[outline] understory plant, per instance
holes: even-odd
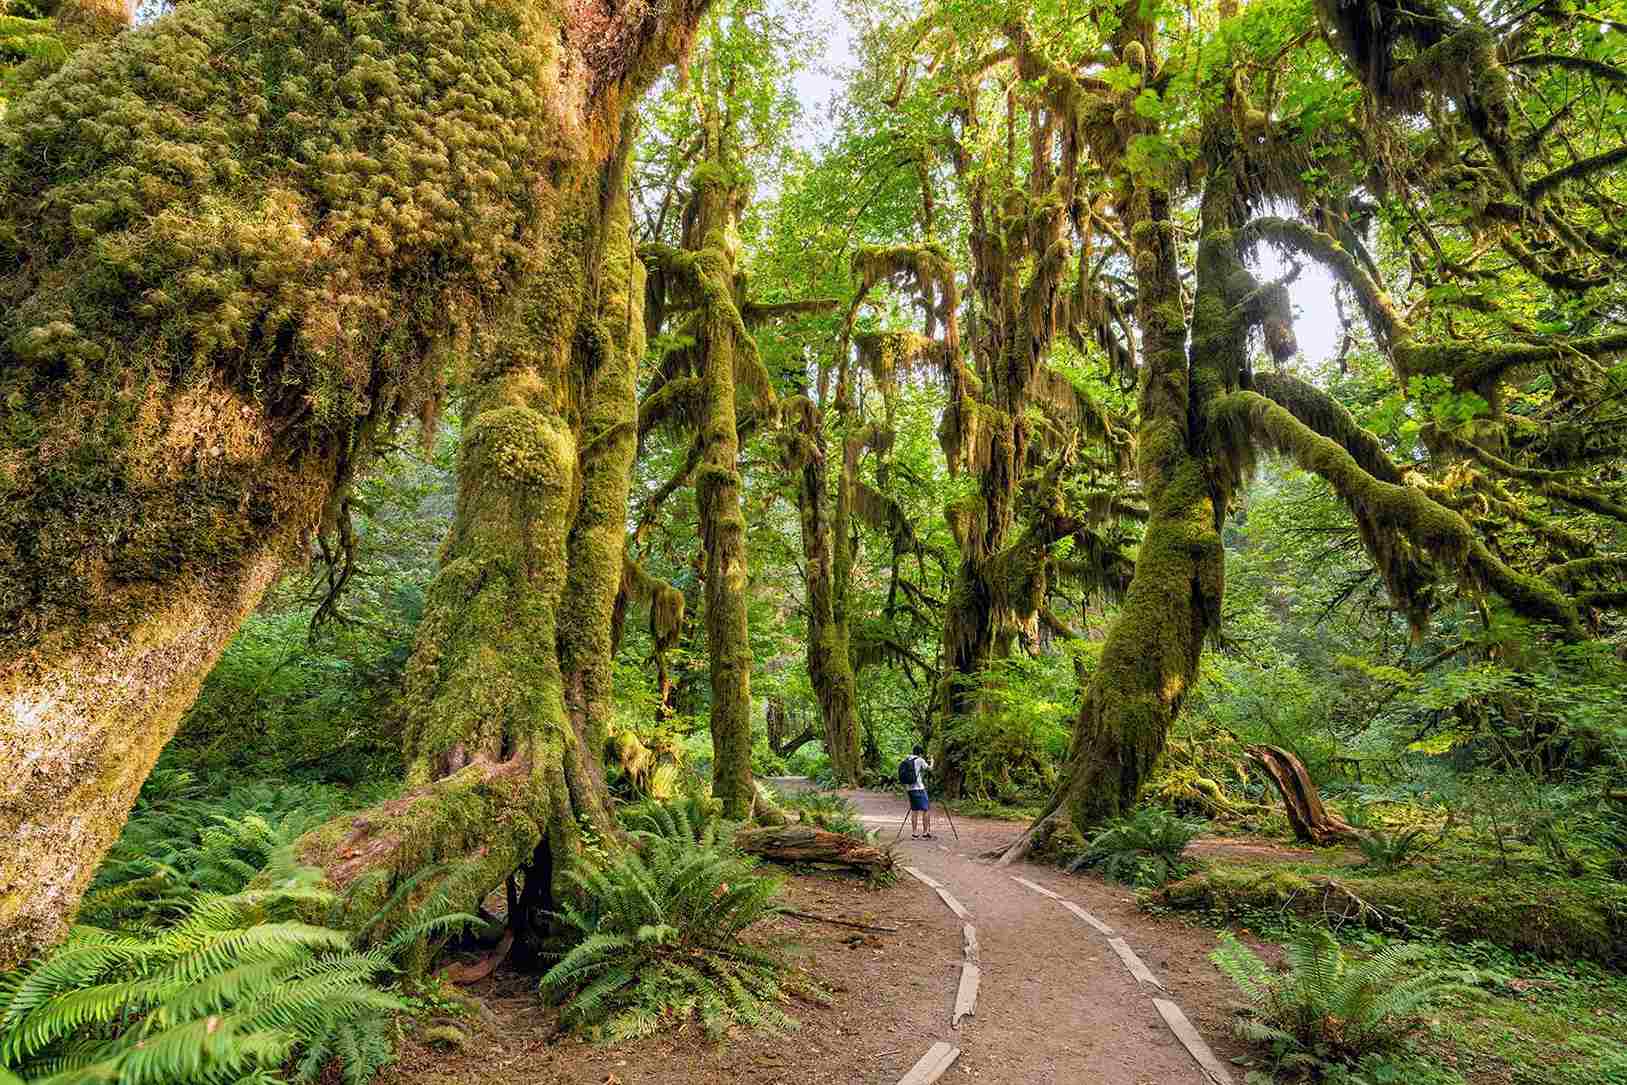
[[[294,919],[301,910],[333,904],[332,898],[298,875],[276,879],[279,888],[191,898],[168,922],[120,930],[78,925],[65,942],[29,966],[0,976],[0,1081],[25,1081],[31,1085],[117,1082],[121,1085],[197,1085],[315,1081],[334,1065],[347,1085],[367,1083],[394,1055],[395,1014],[407,1004],[386,989],[400,952],[463,917],[434,917],[364,951],[355,948],[348,933]]]
[[[1356,841],[1369,866],[1386,871],[1396,870],[1406,865],[1432,845],[1423,827],[1394,831],[1374,828],[1357,834]]]
[[[1074,861],[1070,868],[1099,867],[1106,876],[1126,884],[1149,887],[1162,885],[1185,873],[1188,865],[1181,859],[1184,851],[1203,827],[1203,822],[1184,819],[1161,807],[1145,806],[1127,817],[1113,820],[1093,838],[1084,854]]]
[[[1479,996],[1476,973],[1423,965],[1430,952],[1424,945],[1406,944],[1381,947],[1364,960],[1348,957],[1332,934],[1320,926],[1304,925],[1297,929],[1286,946],[1287,971],[1276,972],[1227,931],[1210,958],[1247,999],[1235,1022],[1236,1035],[1250,1043],[1270,1048],[1279,1068],[1318,1071],[1394,1047],[1417,1024],[1417,1015],[1450,995]]]
[[[866,833],[857,808],[851,801],[833,791],[816,790],[792,793],[782,798],[782,804],[790,811],[795,813],[801,822],[823,830],[864,838]]]
[[[575,891],[557,915],[576,942],[541,979],[542,992],[563,1005],[564,1023],[613,1042],[698,1020],[710,1037],[717,1038],[733,1025],[787,1029],[798,1024],[780,1008],[789,991],[818,995],[811,985],[798,982],[779,953],[743,942],[742,934],[773,914],[778,880],[756,873],[749,860],[682,836],[651,833],[604,868],[583,867],[565,872]]]
[[[691,795],[669,801],[648,800],[625,807],[619,813],[621,821],[629,831],[640,837],[656,837],[706,848],[720,846],[726,843],[738,825],[721,818],[717,801],[701,796]]]

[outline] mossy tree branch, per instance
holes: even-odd
[[[1384,482],[1367,473],[1341,444],[1312,430],[1283,407],[1253,392],[1239,391],[1216,402],[1211,411],[1212,424],[1218,431],[1245,432],[1264,446],[1292,457],[1299,466],[1326,479],[1359,519],[1367,545],[1383,571],[1395,537],[1403,537],[1416,549],[1501,595],[1519,614],[1553,624],[1566,639],[1580,639],[1581,630],[1574,602],[1543,579],[1515,571],[1494,556],[1461,516],[1433,501],[1416,487]]]

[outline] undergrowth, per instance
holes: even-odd
[[[1481,977],[1474,972],[1422,966],[1430,955],[1427,947],[1415,944],[1385,945],[1364,958],[1349,957],[1328,930],[1309,924],[1298,929],[1286,945],[1287,971],[1277,973],[1227,931],[1210,959],[1242,992],[1248,1005],[1236,1020],[1236,1032],[1243,1040],[1270,1049],[1277,1069],[1320,1072],[1333,1065],[1349,1065],[1370,1054],[1392,1049],[1419,1024],[1418,1014],[1450,996],[1473,996]]]
[[[540,981],[543,992],[563,1005],[563,1021],[611,1043],[698,1020],[708,1035],[716,1039],[735,1025],[788,1029],[798,1024],[780,1008],[790,992],[819,997],[812,985],[798,979],[778,953],[743,941],[746,930],[773,915],[778,880],[756,873],[748,859],[709,845],[687,831],[644,833],[640,849],[627,851],[602,869],[572,869],[565,875],[577,891],[557,915],[576,941]],[[671,819],[675,823],[688,819],[680,806]]]
[[[1111,822],[1093,838],[1084,854],[1072,863],[1071,870],[1098,866],[1106,876],[1126,884],[1147,887],[1160,886],[1186,873],[1191,867],[1181,856],[1202,828],[1203,822],[1185,820],[1162,808],[1149,806],[1140,808],[1129,816]]]
[[[246,784],[210,797],[189,772],[165,769],[151,776],[119,841],[99,870],[68,939],[44,956],[0,978],[0,1082],[59,1085],[98,1082],[143,1085],[333,1081],[362,1085],[393,1058],[397,1013],[410,1007],[394,988],[403,962],[422,959],[427,947],[474,918],[454,911],[447,893],[431,893],[401,909],[389,934],[378,933],[365,949],[347,932],[310,922],[337,913],[346,901],[317,886],[319,872],[296,865],[289,843],[307,828],[368,797],[320,785]]]
[[[178,907],[166,921],[141,923],[123,931],[78,925],[63,944],[27,967],[0,977],[0,1066],[20,1080],[41,1085],[104,1082],[138,1085],[202,1085],[219,1082],[258,1083],[315,1081],[333,1064],[348,1085],[366,1083],[394,1056],[394,1013],[407,1007],[398,995],[384,989],[396,969],[395,960],[408,948],[467,920],[459,915],[426,915],[381,944],[359,951],[345,932],[300,921],[299,914],[334,903],[333,895],[315,888],[316,872],[294,868],[281,852],[268,873],[275,888],[198,896]]]

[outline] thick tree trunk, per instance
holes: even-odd
[[[317,0],[196,0],[148,30],[80,50],[62,71],[10,104],[7,125],[19,137],[0,145],[0,685],[0,748],[19,771],[0,794],[0,827],[13,845],[0,865],[0,969],[59,937],[151,764],[216,657],[290,551],[326,522],[378,437],[411,415],[432,412],[449,352],[478,358],[459,526],[428,623],[447,643],[420,642],[413,669],[414,794],[382,826],[437,806],[400,858],[451,846],[507,863],[546,828],[564,834],[561,812],[592,808],[591,786],[567,784],[565,722],[552,625],[559,594],[538,579],[564,576],[580,430],[567,369],[599,234],[606,170],[629,101],[684,47],[704,4],[690,0],[662,9],[498,2],[495,18],[472,18],[464,0],[440,0],[336,23]],[[316,72],[308,98],[283,111],[254,105],[266,70]],[[395,84],[390,107],[335,89],[336,81],[375,85],[384,67]],[[549,633],[539,652],[519,645],[514,629]],[[518,651],[513,663],[493,663],[483,638]],[[484,818],[517,794],[521,817]],[[444,80],[415,59],[444,51]],[[138,208],[129,208],[129,169],[140,174]],[[375,835],[368,831],[347,847],[359,858]],[[187,132],[185,145],[150,132]]]
[[[1224,554],[1220,528],[1236,473],[1216,457],[1206,424],[1208,403],[1236,386],[1246,356],[1247,314],[1243,301],[1254,285],[1238,254],[1234,228],[1236,185],[1228,155],[1216,140],[1207,144],[1213,156],[1201,212],[1198,270],[1189,352],[1170,196],[1147,180],[1129,198],[1144,365],[1139,396],[1138,472],[1150,512],[1131,585],[1082,700],[1065,771],[1048,809],[1002,857],[1006,863],[1021,855],[1065,816],[1085,833],[1132,809],[1161,758],[1170,728],[1194,682],[1206,638],[1218,627],[1224,589]],[[1151,55],[1151,24],[1130,22],[1121,33],[1120,52],[1131,44]],[[1225,119],[1209,122],[1212,137]]]
[[[59,655],[47,641],[36,652],[10,658],[0,676],[0,762],[6,766],[0,789],[0,933],[0,970],[59,937],[97,866],[122,829],[132,803],[182,713],[194,700],[204,677],[285,562],[288,548],[272,541],[246,556],[241,565],[209,577],[200,575],[172,583],[159,605],[137,599],[130,605],[151,607],[133,621],[111,620],[82,627]]]
[[[622,575],[624,520],[636,406],[630,380],[643,344],[642,307],[632,307],[630,289],[641,277],[632,257],[623,147],[608,167],[579,170],[550,201],[560,216],[551,269],[517,297],[474,369],[460,453],[458,510],[408,666],[406,696],[409,797],[314,832],[304,848],[337,885],[347,884],[358,866],[376,876],[361,899],[372,909],[400,880],[428,863],[451,862],[449,874],[473,902],[518,867],[526,867],[525,887],[510,918],[520,953],[535,952],[527,937],[541,929],[540,911],[552,906],[551,879],[576,856],[584,823],[606,837],[614,831],[602,764],[609,714],[609,649],[613,606]],[[584,390],[580,413],[569,419],[559,411],[572,384]]]

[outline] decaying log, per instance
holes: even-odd
[[[884,871],[892,869],[894,861],[889,850],[875,847],[845,835],[798,824],[743,830],[734,836],[735,843],[743,852],[778,862],[818,862],[833,863],[868,871]]]
[[[1277,747],[1266,745],[1252,745],[1244,749],[1250,759],[1258,764],[1271,779],[1282,796],[1286,812],[1298,840],[1321,846],[1356,838],[1356,830],[1343,820],[1327,811],[1316,787],[1303,763],[1292,754]]]

